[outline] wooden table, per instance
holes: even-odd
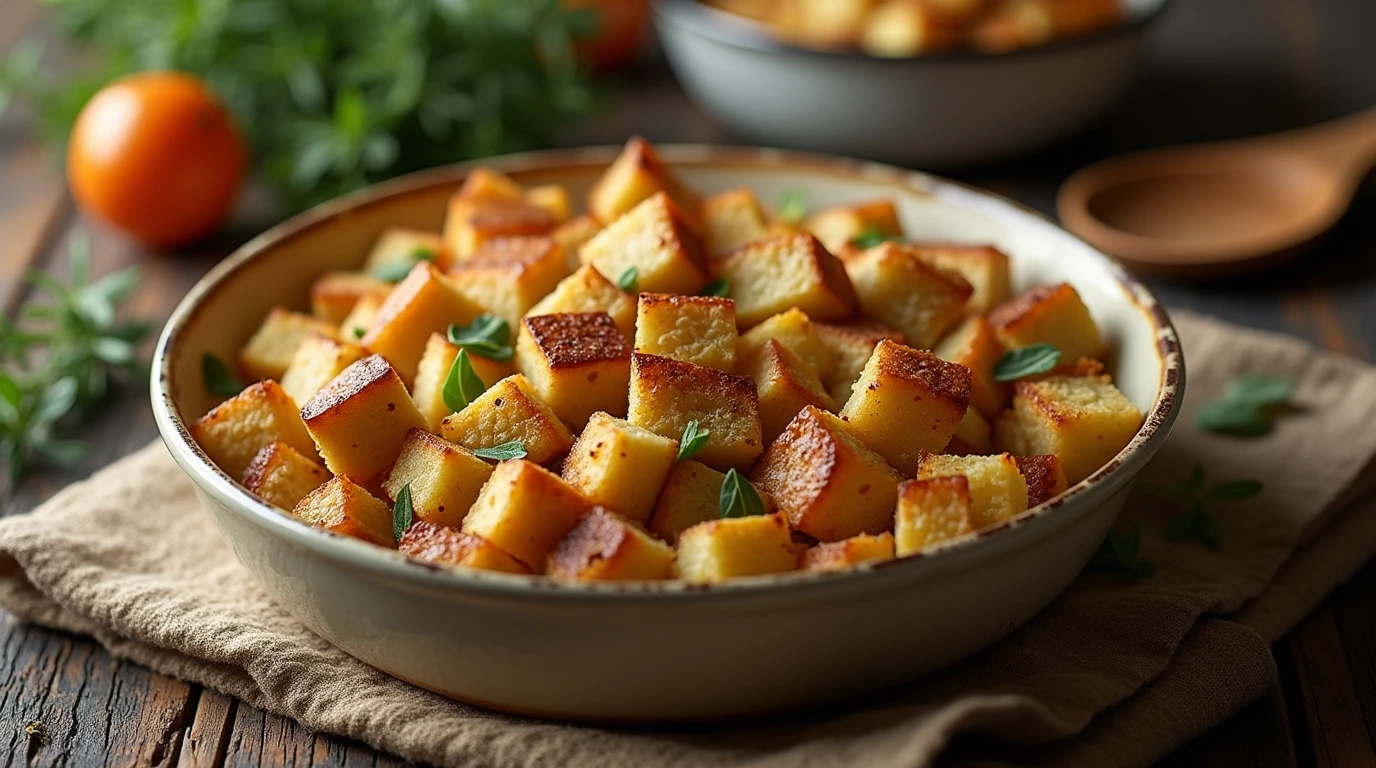
[[[1376,2],[1359,0],[1181,0],[1159,27],[1146,73],[1116,113],[1072,141],[1019,163],[961,176],[1050,212],[1058,184],[1074,167],[1128,149],[1283,129],[1333,117],[1376,103],[1376,49],[1368,41],[1376,26]],[[0,612],[0,763],[58,765],[392,765],[400,761],[353,742],[322,735],[195,685],[185,684],[113,658],[91,640],[26,625]],[[1368,567],[1274,647],[1282,683],[1214,731],[1165,759],[1174,766],[1376,766],[1376,567]],[[98,273],[138,263],[145,279],[132,309],[140,315],[164,318],[192,282],[253,230],[241,225],[211,243],[179,256],[151,254],[83,222],[66,196],[55,164],[41,154],[22,113],[0,119],[0,310],[9,313],[25,298],[20,276],[29,268],[62,272],[67,239],[80,228],[91,231]],[[1282,272],[1210,286],[1153,281],[1153,287],[1172,305],[1196,308],[1243,324],[1287,332],[1339,352],[1370,359],[1376,351],[1376,191],[1367,186],[1349,215],[1320,249]],[[634,130],[654,140],[716,141],[722,137],[682,96],[659,62],[636,71],[612,111],[571,141],[618,142]],[[28,477],[0,506],[7,514],[28,510],[67,483],[152,440],[155,432],[143,387],[125,387],[83,433],[93,443],[89,457],[69,471],[47,471]],[[0,0],[0,54],[26,35],[51,36],[51,24],[31,0]],[[42,745],[23,734],[30,721],[42,722],[51,739]]]

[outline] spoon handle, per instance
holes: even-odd
[[[1343,171],[1359,178],[1376,164],[1376,106],[1343,118],[1324,124],[1296,131],[1286,137],[1282,135],[1281,139],[1289,138],[1295,141],[1301,151],[1331,163]]]

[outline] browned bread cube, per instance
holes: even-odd
[[[642,292],[639,296],[635,336],[635,352],[661,356],[731,372],[735,370],[737,351],[737,331],[734,300],[724,298],[704,296],[690,296]]]
[[[667,193],[682,210],[691,212],[696,210],[697,197],[687,190],[659,157],[650,143],[637,136],[629,139],[623,150],[595,183],[588,196],[588,209],[602,224],[610,223],[657,193]]]
[[[825,390],[811,366],[775,339],[766,339],[763,345],[759,346],[743,361],[743,371],[755,380],[765,444],[772,443],[799,412],[810,406],[833,412],[837,406]]]
[[[582,214],[567,221],[557,227],[550,233],[550,237],[564,249],[566,265],[570,272],[576,272],[581,265],[580,251],[583,245],[601,230],[602,225],[596,218],[589,214]]]
[[[574,437],[567,427],[541,398],[523,375],[516,374],[498,382],[461,411],[444,418],[440,430],[446,439],[472,450],[495,447],[513,441],[519,441],[526,447],[528,460],[538,464],[547,464],[565,454],[573,444]]]
[[[369,294],[361,297],[340,324],[339,337],[344,340],[353,341],[361,340],[371,326],[385,300],[387,294]],[[389,294],[391,289],[389,285]]]
[[[726,475],[696,461],[686,460],[674,465],[663,482],[648,527],[651,532],[671,543],[676,543],[679,533],[698,523],[719,518],[720,514],[720,491]]]
[[[190,428],[191,436],[217,466],[232,477],[240,477],[259,451],[275,442],[284,442],[305,456],[316,456],[315,446],[301,419],[296,403],[279,384],[270,379],[250,385],[239,394],[217,406],[195,422]]]
[[[630,269],[635,268],[638,290],[651,292],[693,294],[709,281],[708,268],[696,236],[682,218],[679,211],[666,194],[660,193],[650,197],[622,216],[611,222],[584,244],[580,252],[581,263],[594,265],[602,274],[619,282]]]
[[[448,276],[460,292],[514,327],[530,308],[552,291],[569,274],[562,249],[551,237],[506,237],[489,241],[478,247],[470,259],[455,263]]]
[[[1099,375],[1073,376],[1054,375],[1038,380],[1016,381],[1012,407],[999,416],[994,425],[996,447],[1021,455],[1052,454],[1059,458],[1069,483],[1074,484],[1088,477],[1114,457],[1135,435],[1142,422],[1141,412],[1111,382],[1110,377]]]
[[[305,496],[292,510],[292,515],[309,524],[335,533],[369,542],[386,548],[395,548],[392,510],[383,502],[346,476],[336,476]]]
[[[259,451],[241,477],[241,481],[245,488],[265,502],[286,510],[292,510],[299,501],[329,479],[329,473],[315,461],[282,442],[273,442]]]
[[[1082,357],[1101,358],[1105,348],[1097,327],[1087,308],[1076,290],[1067,283],[1051,286],[1037,286],[992,311],[988,316],[1002,345],[1011,351],[1039,343],[1051,344],[1061,351],[1061,362],[1069,362]]]
[[[993,370],[1005,351],[988,320],[982,316],[973,316],[959,326],[936,346],[932,353],[944,360],[964,366],[971,371],[971,404],[986,418],[992,419],[1006,406],[1011,396],[1012,384],[994,381]]]
[[[869,450],[848,431],[848,426],[834,415],[813,407],[806,407],[787,427],[777,440],[773,442],[753,468],[750,478],[760,490],[770,494],[778,508],[786,513],[792,527],[822,541],[838,541],[862,533],[877,534],[891,528],[899,476],[879,455]]]
[[[441,270],[446,269],[452,259],[444,245],[443,240],[439,234],[398,227],[392,227],[384,231],[378,238],[365,262],[364,271],[370,273],[393,264],[408,264],[422,260],[429,261]]]
[[[966,305],[967,312],[982,314],[1007,301],[1011,296],[1011,279],[1009,256],[990,246],[983,246],[923,243],[915,246],[919,255],[934,266],[963,278],[974,289]]]
[[[399,283],[382,304],[360,343],[368,349],[385,357],[406,382],[412,380],[427,341],[432,333],[445,332],[450,324],[469,324],[483,312],[483,308],[460,292],[447,278],[428,263],[421,262]]]
[[[302,340],[312,332],[335,338],[339,328],[333,324],[308,315],[277,307],[270,311],[258,329],[238,354],[240,368],[252,379],[281,379]]]
[[[709,254],[718,254],[756,240],[769,236],[768,224],[765,214],[753,192],[748,189],[742,188],[725,191],[712,196],[703,201],[699,210],[704,232],[704,246]]]
[[[393,285],[362,272],[327,272],[315,280],[310,290],[312,312],[317,318],[330,323],[342,323],[350,314],[361,299],[368,296],[375,296],[379,302],[391,291]],[[343,336],[350,341],[355,337]]]
[[[564,423],[580,431],[594,412],[603,411],[616,415],[626,414],[628,381],[630,376],[631,347],[606,312],[529,316],[522,321],[516,346],[516,364],[543,401],[548,404]]]
[[[1015,456],[1015,462],[1026,483],[1028,491],[1028,508],[1036,507],[1056,497],[1068,488],[1067,478],[1057,457],[1053,455]]]
[[[492,472],[492,466],[467,450],[422,429],[412,429],[406,436],[395,462],[381,488],[394,502],[405,487],[409,486],[415,519],[454,528],[459,527]]]
[[[551,550],[575,525],[580,517],[593,505],[556,475],[529,461],[513,460],[499,463],[462,525],[463,532],[479,536],[512,555],[533,570],[541,571]]]
[[[763,449],[758,401],[753,380],[749,377],[725,373],[712,368],[652,355],[635,354],[632,358],[628,421],[667,438],[678,439],[690,421],[698,421],[700,429],[711,431],[710,439],[696,456],[700,462],[719,469],[747,467]]]
[[[971,526],[977,530],[1002,522],[1027,509],[1028,494],[1026,484],[1013,457],[1008,454],[989,456],[959,456],[924,454],[916,473],[918,479],[960,475],[967,479],[971,505]]]
[[[808,365],[816,376],[824,380],[832,371],[834,360],[833,352],[819,337],[816,326],[804,312],[794,308],[773,316],[760,323],[741,336],[738,345],[738,356],[744,359],[770,339],[776,340]]]
[[[838,405],[845,403],[851,395],[853,386],[860,377],[874,350],[880,341],[887,339],[902,344],[904,339],[902,334],[878,322],[862,322],[842,325],[815,322],[812,326],[818,340],[827,351],[831,363],[830,372],[822,376],[823,383]]]
[[[457,262],[469,259],[484,243],[503,237],[536,236],[549,234],[559,222],[547,209],[520,200],[474,199],[455,197],[450,200],[444,227],[443,238],[446,247]]]
[[[453,411],[444,400],[443,389],[459,349],[449,341],[446,335],[434,332],[429,339],[419,362],[412,388],[412,399],[426,420],[428,430],[437,433],[441,430],[442,420]],[[493,360],[478,354],[470,353],[469,358],[472,368],[484,385],[490,388],[498,382],[516,372],[513,363]]]
[[[658,580],[673,578],[674,573],[674,550],[668,545],[654,538],[633,522],[602,507],[593,507],[555,547],[548,557],[547,574],[557,579],[595,581]]]
[[[678,449],[678,441],[654,433],[599,411],[593,415],[570,451],[563,468],[562,475],[565,481],[595,503],[642,524],[649,520],[658,494],[675,460]]]
[[[453,197],[460,199],[479,200],[519,201],[523,199],[526,193],[522,186],[501,171],[482,166],[471,169]]]
[[[367,356],[364,348],[357,344],[316,333],[306,336],[299,345],[280,381],[283,387],[296,403],[304,403],[338,375],[349,365]]]
[[[816,212],[807,219],[805,225],[831,253],[844,254],[858,249],[852,244],[856,238],[871,232],[890,238],[902,237],[903,233],[893,201],[885,199],[871,202],[836,206]]]
[[[927,548],[972,532],[977,529],[973,514],[969,480],[965,476],[955,475],[903,481],[899,486],[894,535],[896,554],[901,557],[918,553]]]
[[[877,562],[894,559],[895,553],[893,533],[886,531],[877,535],[861,534],[841,541],[821,543],[806,550],[801,557],[800,566],[802,570],[823,571],[833,571],[842,570],[868,562]]]
[[[844,267],[816,238],[808,235],[794,235],[766,239],[750,243],[727,253],[716,264],[718,272],[730,282],[729,295],[736,300],[737,320],[746,329],[788,309],[797,308],[813,320],[835,320],[849,318],[856,310],[856,295]]]
[[[870,55],[887,58],[907,58],[921,54],[942,52],[960,47],[965,41],[965,26],[950,18],[939,8],[919,0],[886,0],[877,5],[865,20],[859,43],[862,50]]]
[[[798,556],[793,545],[788,524],[781,513],[706,521],[683,531],[678,541],[676,567],[679,578],[692,583],[714,583],[732,578],[790,571],[797,568]]]
[[[557,285],[554,290],[542,299],[527,312],[527,316],[604,312],[611,316],[624,337],[629,340],[634,338],[637,307],[635,299],[629,296],[594,267],[590,265],[583,265]]]
[[[417,520],[408,528],[398,545],[399,551],[411,558],[436,565],[521,574],[530,573],[529,569],[509,554],[478,536],[447,527]]]
[[[846,257],[845,268],[858,297],[861,312],[902,332],[908,344],[916,348],[929,349],[964,316],[966,304],[973,290],[970,285],[957,275],[933,267],[921,258],[912,246],[891,242],[886,242]]]
[[[957,426],[954,434],[943,453],[955,455],[981,455],[990,453],[992,449],[992,427],[972,405]]]
[[[572,211],[572,202],[567,188],[559,184],[552,184],[534,187],[526,191],[525,196],[526,202],[548,211],[555,220],[561,224],[569,221]]]
[[[381,479],[394,462],[408,432],[414,428],[424,429],[425,423],[396,371],[379,355],[372,355],[350,365],[301,407],[301,418],[330,470],[337,475],[347,475],[355,482],[368,486]]]

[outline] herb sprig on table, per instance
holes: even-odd
[[[1293,385],[1289,381],[1273,376],[1253,374],[1241,376],[1230,382],[1222,397],[1201,407],[1196,416],[1196,424],[1200,429],[1214,433],[1245,437],[1258,437],[1271,433],[1275,414],[1289,403],[1293,395]]]
[[[1163,484],[1145,480],[1138,482],[1141,488],[1183,506],[1184,510],[1173,519],[1166,533],[1166,538],[1171,541],[1182,541],[1189,538],[1194,538],[1211,549],[1217,549],[1222,543],[1218,521],[1209,508],[1215,502],[1242,500],[1254,497],[1264,489],[1264,483],[1254,479],[1242,479],[1207,485],[1203,467],[1196,465],[1187,479],[1175,485]]]
[[[1149,562],[1140,559],[1141,534],[1140,525],[1134,524],[1125,535],[1111,530],[1090,561],[1091,566],[1105,570],[1119,570],[1138,578],[1147,578],[1155,574],[1155,566]]]

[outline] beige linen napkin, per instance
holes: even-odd
[[[1141,766],[1215,725],[1269,688],[1277,677],[1269,645],[1376,552],[1376,502],[1362,498],[1376,445],[1376,370],[1300,343],[1177,312],[1190,372],[1183,419],[1148,474],[1164,482],[1179,481],[1201,464],[1210,483],[1256,477],[1266,483],[1258,498],[1215,506],[1224,539],[1221,549],[1165,541],[1164,532],[1178,509],[1144,494],[1136,494],[1118,528],[1141,523],[1143,557],[1158,566],[1156,575],[1143,581],[1107,572],[1088,572],[1039,616],[998,645],[945,672],[882,695],[808,714],[731,726],[651,731],[570,726],[511,717],[456,703],[390,678],[331,647],[270,603],[224,545],[162,446],[153,445],[55,496],[33,514],[0,520],[0,605],[32,621],[94,636],[115,654],[231,694],[318,730],[343,734],[422,762],[469,766],[921,766],[929,764],[959,732],[993,735],[962,751],[960,759],[982,763]],[[1240,373],[1266,372],[1296,381],[1295,408],[1266,439],[1246,440],[1204,434],[1193,427],[1193,411]]]

